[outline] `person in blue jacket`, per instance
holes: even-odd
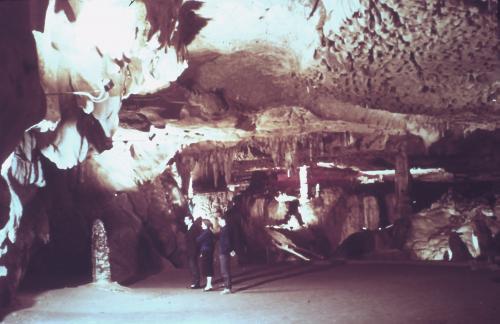
[[[219,252],[220,268],[221,274],[224,280],[224,289],[220,294],[227,294],[231,293],[232,285],[231,281],[230,262],[231,256],[235,255],[234,249],[234,245],[232,241],[232,237],[231,228],[227,223],[225,218],[219,216],[218,222],[221,227],[219,237]]]
[[[213,272],[213,258],[215,241],[214,239],[214,235],[212,231],[213,226],[209,219],[203,219],[201,224],[202,228],[202,232],[197,238],[196,240],[200,247],[201,257],[201,269],[204,276],[206,276],[206,285],[203,291],[209,291],[213,290],[212,282]]]

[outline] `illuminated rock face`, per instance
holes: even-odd
[[[319,192],[319,197],[310,199],[307,203],[300,201],[299,187],[295,189],[296,193],[289,195],[280,194],[273,197],[273,192],[253,192],[249,189],[241,194],[237,201],[233,215],[239,219],[244,236],[241,241],[248,245],[243,249],[252,254],[248,258],[261,256],[265,254],[270,257],[269,251],[275,252],[279,249],[304,259],[319,258],[327,258],[333,255],[339,246],[353,234],[368,230],[378,231],[381,225],[380,210],[375,197],[347,192],[338,187],[329,187]],[[378,249],[391,248],[389,235],[385,246],[379,244]],[[274,246],[269,246],[269,242],[274,242]],[[280,185],[275,183],[274,187]],[[287,249],[282,248],[288,245]]]
[[[411,217],[411,230],[405,247],[411,252],[414,258],[424,260],[445,260],[445,255],[449,258],[453,259],[453,255],[450,255],[450,237],[455,236],[453,232],[458,234],[461,240],[466,246],[471,256],[476,257],[487,254],[486,249],[492,249],[491,242],[493,237],[500,229],[500,222],[495,218],[490,205],[486,200],[467,200],[450,192],[431,205],[431,207]]]
[[[21,215],[33,213],[25,208],[33,198],[33,186],[45,185],[38,158],[42,154],[61,169],[69,169],[84,161],[90,153],[100,153],[112,147],[112,137],[118,128],[118,114],[122,99],[134,93],[148,93],[168,86],[187,66],[183,60],[186,54],[185,47],[205,24],[205,20],[191,13],[200,7],[200,3],[190,1],[185,8],[168,1],[163,2],[164,10],[159,11],[155,3],[147,0],[128,3],[121,1],[67,1],[52,0],[45,2],[31,1],[1,3],[2,19],[6,24],[0,35],[3,45],[0,58],[2,68],[0,112],[1,139],[0,158],[2,165],[1,252],[2,264],[0,271],[2,290],[2,303],[6,302],[25,271],[33,239]],[[24,152],[25,143],[19,144],[24,131],[35,124],[25,135],[34,143],[29,151]],[[156,176],[165,170],[165,161],[159,161],[152,167]],[[139,186],[144,180],[131,179],[122,189]],[[16,145],[20,145],[14,155],[9,157]],[[42,240],[46,244],[49,236],[42,234]],[[194,20],[197,24],[195,28],[190,25]]]
[[[150,93],[166,87],[180,75],[187,65],[183,60],[183,49],[188,40],[179,39],[187,35],[182,29],[184,21],[178,19],[177,7],[173,7],[173,2],[166,1],[162,10],[155,12],[156,7],[149,1],[135,1],[128,3],[121,1],[109,1],[104,3],[99,1],[70,1],[63,6],[60,1],[50,0],[45,15],[43,31],[34,31],[40,65],[40,73],[44,90],[48,98],[48,111],[46,119],[59,123],[54,131],[56,140],[48,140],[52,133],[45,136],[47,143],[41,147],[42,153],[60,168],[69,168],[84,160],[87,156],[88,150],[94,148],[99,153],[112,147],[112,138],[118,127],[118,112],[121,106],[121,101],[132,94],[141,94]],[[161,19],[172,19],[167,25]],[[178,20],[180,24],[174,29],[173,25]],[[159,25],[152,23],[160,21]]]

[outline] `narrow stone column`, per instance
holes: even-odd
[[[395,165],[395,185],[396,203],[397,213],[399,214],[399,218],[407,216],[411,213],[410,202],[409,198],[410,188],[410,179],[411,181],[410,168],[408,163],[407,148],[407,144],[403,142],[400,147],[396,154]]]
[[[362,201],[364,220],[364,227],[369,230],[375,230],[379,228],[380,222],[380,212],[378,203],[377,199],[373,196],[367,196],[363,197]]]
[[[111,280],[111,273],[109,259],[109,248],[107,242],[107,237],[105,228],[103,222],[99,219],[94,221],[92,229],[92,265],[93,283],[109,283]]]
[[[299,198],[301,203],[308,201],[308,181],[307,166],[304,165],[299,168],[299,172],[300,192],[300,196]]]

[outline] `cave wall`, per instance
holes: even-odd
[[[288,237],[296,244],[314,254],[329,258],[344,240],[353,234],[365,230],[378,230],[380,225],[380,210],[376,198],[362,193],[354,193],[339,187],[327,187],[320,190],[318,197],[311,198],[306,202],[299,202],[298,197],[290,196],[286,202],[282,200],[278,192],[258,193],[248,190],[235,198],[235,206],[238,210],[237,214],[241,219],[241,224],[244,235],[243,240],[249,244],[245,250],[256,258],[261,258],[271,250],[277,251],[272,242],[272,236],[267,232],[276,230]]]
[[[25,130],[42,119],[46,110],[46,102],[40,82],[38,71],[38,59],[34,40],[31,29],[29,3],[27,1],[21,2],[9,1],[0,3],[0,19],[3,23],[0,33],[0,39],[3,45],[0,54],[0,68],[2,72],[0,78],[0,128],[1,132],[0,141],[0,164],[4,161],[21,139]]]
[[[448,192],[442,193],[442,188],[431,183],[418,183],[419,190],[431,191],[434,198],[430,201],[426,194],[412,193],[414,212],[406,216],[396,215],[394,205],[390,207],[380,205],[378,201],[389,202],[394,201],[394,192],[375,187],[353,190],[346,187],[335,186],[322,188],[317,196],[311,198],[306,202],[299,202],[299,198],[293,195],[285,197],[277,191],[257,192],[255,185],[235,197],[236,216],[239,220],[243,236],[241,239],[244,246],[245,259],[267,261],[279,259],[281,254],[296,257],[289,251],[282,252],[276,243],[280,243],[310,258],[339,257],[403,259],[463,261],[474,258],[487,258],[500,252],[495,249],[494,237],[499,235],[499,223],[497,218],[498,200],[491,192],[477,192],[464,195],[467,191],[464,186],[448,184]],[[314,220],[304,224],[305,218]],[[371,192],[380,192],[374,197]]]
[[[38,263],[56,263],[58,259],[64,259],[63,264],[56,265],[55,269],[90,274],[90,249],[91,227],[96,219],[100,219],[106,228],[108,245],[110,252],[111,280],[121,282],[128,282],[146,273],[157,271],[161,268],[162,258],[169,260],[176,266],[183,265],[177,238],[180,230],[178,218],[186,211],[185,201],[177,201],[175,192],[179,190],[170,175],[166,174],[142,185],[139,190],[127,192],[111,192],[95,186],[95,179],[78,167],[63,173],[47,160],[46,170],[50,168],[52,172],[46,172],[48,187],[51,191],[52,205],[50,212],[51,230],[51,240],[46,250],[40,253]]]
[[[490,253],[499,253],[494,251],[492,239],[500,230],[498,216],[494,211],[499,201],[490,202],[486,196],[479,196],[475,198],[465,197],[451,189],[429,207],[414,215],[410,218],[411,226],[405,248],[410,251],[413,258],[421,260],[442,260],[453,259],[453,252],[450,246],[450,237],[456,233],[465,245],[471,257],[476,258],[481,256],[483,257]]]

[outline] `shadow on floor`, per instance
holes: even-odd
[[[238,271],[232,274],[232,280],[233,284],[236,284],[251,280],[283,273],[285,271],[289,271],[291,270],[303,268],[305,264],[295,264],[297,265],[289,264],[281,264],[273,266],[270,270],[269,266],[264,266],[252,267],[251,269],[247,269],[242,271]],[[218,284],[224,280],[220,277],[213,281]]]
[[[237,285],[248,281],[248,284],[242,286],[234,289],[234,292],[240,292],[244,291],[269,283],[290,278],[313,273],[325,271],[330,269],[336,265],[300,265],[298,266],[289,267],[286,269],[278,269],[273,271],[267,272],[262,273],[257,275],[243,278],[233,281],[233,285]],[[251,281],[254,279],[261,279],[254,282]]]
[[[0,323],[9,314],[13,312],[32,307],[36,301],[36,296],[44,292],[51,290],[69,287],[76,287],[92,282],[88,275],[75,275],[71,276],[57,275],[29,275],[23,279],[14,298],[9,306],[4,308],[0,308]],[[22,293],[22,297],[19,297],[20,293]]]
[[[11,302],[10,306],[4,308],[0,308],[0,322],[3,322],[4,318],[11,313],[20,310],[32,307],[35,303],[35,297],[34,295],[30,297],[24,297],[23,299],[19,299],[15,297],[13,301]]]

